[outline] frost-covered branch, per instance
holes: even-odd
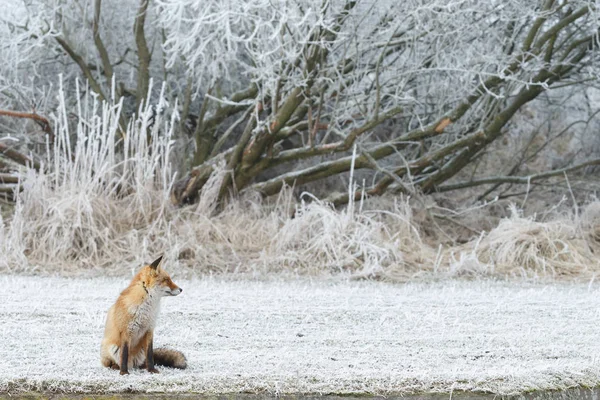
[[[496,176],[451,184],[439,186],[436,190],[439,192],[444,192],[468,188],[477,186],[493,184],[529,184],[533,182],[567,174],[577,171],[590,166],[596,166],[600,165],[600,159],[595,159],[568,167],[526,176]]]
[[[302,185],[347,173],[352,165],[350,151],[356,144],[361,150],[353,164],[372,184],[356,192],[355,198],[380,194],[408,179],[416,189],[430,193],[454,180],[465,181],[464,172],[513,130],[519,115],[543,93],[560,93],[567,83],[585,87],[598,79],[597,40],[600,24],[598,5],[592,0],[483,1],[417,0],[396,1],[302,0],[275,2],[268,0],[124,0],[96,0],[89,4],[66,0],[50,4],[41,0],[21,0],[24,6],[16,47],[29,54],[26,46],[54,44],[49,55],[39,56],[44,70],[35,71],[40,80],[59,70],[69,77],[84,76],[92,90],[113,105],[122,104],[124,117],[137,120],[140,110],[164,97],[160,107],[150,109],[154,116],[180,117],[175,145],[180,181],[174,186],[173,201],[180,205],[199,198],[204,185],[223,165],[228,171],[219,188],[222,197],[250,188],[271,196],[287,185]],[[164,92],[151,88],[150,81],[163,83]],[[70,94],[75,108],[77,95]],[[137,49],[133,57],[126,50]],[[121,122],[123,132],[128,121]]]
[[[36,169],[40,169],[40,164],[36,161],[14,149],[10,146],[0,141],[0,156],[3,156],[15,162],[24,166],[28,166]]]

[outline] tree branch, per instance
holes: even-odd
[[[95,0],[94,13],[93,26],[92,26],[94,42],[98,51],[103,67],[107,82],[109,86],[112,84],[113,74],[113,68],[108,53],[99,33],[99,27],[102,3],[102,0]]]
[[[138,10],[135,20],[134,29],[135,40],[138,52],[138,70],[137,87],[136,91],[137,95],[136,111],[138,111],[141,105],[147,97],[148,95],[150,76],[150,70],[149,72],[151,57],[147,44],[145,33],[145,23],[150,0],[140,0],[140,4]]]
[[[595,166],[600,165],[600,158],[581,163],[573,166],[564,168],[526,176],[501,176],[484,178],[452,184],[443,185],[436,187],[436,192],[443,192],[490,184],[503,184],[507,183],[516,184],[528,184],[532,182],[570,173],[584,168],[590,166]]]
[[[88,81],[93,91],[97,93],[102,101],[106,101],[106,97],[100,85],[94,77],[88,65],[83,58],[83,57],[76,53],[66,40],[56,35],[55,39],[59,44],[67,53],[71,58],[79,67]]]
[[[9,174],[0,173],[0,184],[15,184],[19,183],[19,178],[20,177]]]
[[[49,137],[50,143],[54,143],[54,133],[51,127],[50,123],[46,118],[35,113],[28,113],[18,112],[7,110],[0,110],[0,117],[1,115],[17,118],[21,118],[30,119],[34,121],[40,125],[42,129]]]
[[[11,148],[11,147],[1,142],[0,143],[0,154],[5,156],[10,159],[24,166],[31,167],[37,170],[41,169],[40,168],[40,164],[36,161]]]

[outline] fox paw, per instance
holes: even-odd
[[[151,368],[153,369],[149,369],[148,372],[151,373],[156,374],[161,372],[155,368]]]
[[[129,372],[127,371],[120,371],[120,375],[129,375]]]

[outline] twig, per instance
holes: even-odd
[[[544,179],[572,172],[593,165],[600,165],[600,159],[594,159],[574,166],[526,176],[505,176],[491,177],[453,184],[444,185],[436,187],[436,191],[443,192],[461,189],[488,184],[506,183],[521,184],[527,184],[533,181]]]
[[[400,178],[400,177],[393,172],[389,171],[378,165],[377,161],[366,151],[361,151],[361,155],[362,155],[366,158],[368,162],[372,167],[374,169],[382,173],[383,174],[388,176],[395,181],[405,194],[414,195],[414,192],[408,188]]]
[[[436,218],[448,221],[453,223],[477,235],[481,235],[481,232],[474,229],[465,224],[458,221],[449,216],[444,215],[442,214],[432,213],[431,215]]]
[[[209,158],[212,158],[216,156],[227,139],[238,125],[248,118],[252,112],[255,108],[254,104],[248,108],[248,109],[240,118],[235,121],[219,139],[214,146],[211,153]]]
[[[54,141],[54,133],[51,127],[50,123],[46,118],[35,113],[29,113],[19,112],[7,110],[0,110],[0,115],[18,118],[24,118],[33,120],[39,124],[44,132],[48,135],[51,143],[55,142]]]
[[[67,53],[73,61],[75,61],[85,76],[89,83],[93,91],[99,95],[100,99],[106,101],[106,97],[100,85],[93,75],[88,65],[85,61],[82,56],[75,52],[75,51],[64,38],[57,36],[56,35],[55,39],[59,44]]]
[[[1,154],[18,163],[24,166],[30,166],[38,170],[40,169],[40,164],[32,159],[13,149],[0,141],[0,154]]]

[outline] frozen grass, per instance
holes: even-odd
[[[162,369],[159,376],[136,370],[126,377],[100,366],[99,351],[105,313],[128,280],[104,278],[82,279],[0,276],[0,283],[6,290],[0,291],[0,338],[0,392],[45,391],[65,393],[80,392],[112,392],[227,393],[231,392],[304,393],[370,393],[449,392],[453,390],[482,391],[504,394],[543,389],[562,389],[576,385],[595,386],[600,384],[598,325],[600,321],[600,286],[557,282],[550,286],[482,281],[457,281],[395,285],[378,282],[317,281],[226,281],[215,279],[177,280],[184,290],[180,297],[164,299],[155,337],[156,346],[168,345],[186,352],[190,367],[185,371]]]
[[[13,215],[6,221],[0,220],[0,272],[39,273],[58,273],[65,275],[121,274],[124,264],[133,267],[162,252],[174,263],[174,269],[192,274],[222,272],[268,273],[272,271],[317,274],[344,271],[366,275],[381,274],[388,265],[399,265],[398,269],[414,270],[413,262],[423,251],[418,233],[411,224],[411,209],[401,200],[383,217],[352,209],[339,212],[318,201],[296,205],[289,189],[284,190],[278,200],[268,204],[252,193],[246,193],[215,216],[216,200],[221,180],[229,173],[222,162],[216,162],[215,172],[204,188],[197,205],[176,209],[169,203],[169,194],[175,176],[170,167],[170,134],[174,121],[160,121],[160,114],[153,126],[148,125],[151,112],[148,108],[136,123],[130,125],[122,140],[118,125],[121,104],[109,105],[87,96],[77,106],[79,121],[75,129],[69,124],[64,99],[54,120],[57,140],[49,148],[46,172],[23,171],[23,189]]]
[[[138,121],[130,125],[123,139],[118,126],[121,105],[102,104],[87,95],[77,105],[78,124],[70,124],[64,100],[54,120],[57,141],[49,146],[46,172],[22,171],[23,191],[12,214],[3,207],[0,216],[0,272],[75,276],[122,275],[123,269],[134,268],[163,252],[175,271],[187,276],[221,273],[235,273],[256,276],[276,273],[318,276],[337,274],[402,281],[419,277],[478,276],[577,277],[591,278],[600,271],[600,266],[593,252],[600,237],[600,202],[592,202],[581,212],[547,214],[542,220],[523,216],[516,208],[495,227],[478,235],[474,225],[469,241],[460,245],[451,242],[456,235],[431,214],[430,204],[400,198],[372,199],[337,210],[307,194],[298,201],[287,188],[276,199],[262,200],[256,193],[243,193],[218,213],[215,200],[221,180],[227,173],[222,162],[216,161],[214,174],[204,188],[197,205],[175,208],[170,204],[169,195],[175,176],[171,169],[171,128],[176,121],[157,119],[153,126],[149,125],[151,111],[147,108]],[[461,212],[471,221],[488,218],[484,209]]]
[[[582,219],[583,223],[577,223],[574,217],[565,216],[559,217],[546,222],[539,222],[531,218],[524,218],[514,205],[511,209],[511,217],[501,220],[498,226],[492,230],[480,240],[467,245],[473,248],[474,258],[478,261],[480,266],[487,266],[489,274],[494,272],[509,275],[519,275],[528,276],[532,275],[557,277],[566,276],[576,277],[593,275],[598,272],[599,268],[598,260],[591,248],[595,240],[591,230],[597,228],[590,218]],[[593,203],[588,206],[586,214],[598,207],[599,203]]]

